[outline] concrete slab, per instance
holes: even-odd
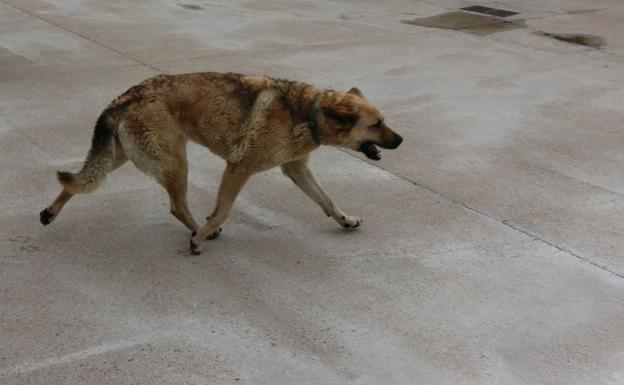
[[[414,26],[401,21],[455,10],[465,2],[361,1],[174,2],[26,1],[1,0],[0,5],[0,209],[0,384],[388,384],[624,384],[623,279],[622,210],[621,102],[624,70],[617,36],[620,7],[617,1],[535,1],[481,2],[535,16],[522,27],[497,31],[452,30]],[[201,257],[188,256],[188,232],[169,214],[167,196],[158,185],[128,164],[115,172],[96,193],[72,200],[52,227],[39,226],[37,213],[58,191],[53,172],[60,168],[77,169],[87,150],[94,121],[107,102],[133,84],[159,71],[182,72],[208,70],[262,73],[344,88],[356,85],[386,113],[387,121],[407,138],[398,152],[385,151],[382,162],[369,164],[356,154],[325,148],[313,155],[313,170],[346,212],[365,218],[360,230],[345,233],[276,170],[255,177],[243,192],[219,240],[208,242]],[[190,146],[190,205],[197,219],[211,211],[223,162],[195,144]],[[608,46],[599,50],[539,36],[536,31],[566,32],[568,21],[607,38]]]
[[[410,378],[421,378],[434,383],[587,383],[617,372],[621,361],[604,353],[620,347],[619,326],[622,308],[621,280],[538,241],[460,207],[340,152],[327,150],[315,157],[314,169],[333,170],[319,175],[347,211],[363,216],[368,223],[361,231],[346,233],[329,221],[277,171],[256,177],[244,193],[220,240],[209,243],[204,257],[187,257],[186,234],[167,212],[165,195],[151,182],[140,188],[101,192],[74,202],[52,228],[38,228],[30,209],[4,218],[2,228],[10,229],[4,242],[6,274],[0,281],[8,294],[2,324],[11,331],[3,341],[8,352],[1,371],[6,383],[50,383],[102,377],[121,384],[147,370],[158,383],[176,383],[177,378],[188,378],[189,383],[241,379],[245,383],[288,383],[288,378],[299,378],[299,383],[340,383],[353,381],[410,383]],[[194,210],[215,193],[208,180],[218,176],[218,168],[194,167],[207,181],[193,187],[190,200]],[[167,363],[155,372],[149,367],[154,360]],[[367,192],[357,187],[376,183],[380,186]],[[358,204],[357,191],[372,205]],[[193,357],[190,361],[175,357],[180,352]],[[136,170],[125,168],[121,177]]]
[[[133,65],[137,62],[109,49],[55,25],[33,17],[29,13],[0,2],[0,81],[59,73],[74,72],[113,66]]]
[[[314,2],[301,1],[286,8],[278,3],[260,4],[256,2],[245,2],[177,3],[167,1],[135,2],[112,6],[107,3],[92,1],[77,4],[64,1],[36,1],[10,2],[15,6],[35,14],[40,18],[64,27],[146,63],[215,56],[215,50],[237,51],[244,50],[283,52],[287,50],[300,50],[304,45],[355,41],[377,36],[387,36],[389,31],[387,26],[359,20],[359,16],[363,14],[362,7],[356,4],[338,3],[325,7]],[[432,9],[431,5],[412,5],[411,9]],[[378,11],[381,7],[373,4],[371,12]]]

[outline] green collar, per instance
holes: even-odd
[[[316,117],[318,110],[319,103],[322,98],[322,93],[317,93],[314,98],[312,104],[308,117],[308,126],[311,132],[313,138],[316,144],[320,144],[320,138],[321,130],[318,123]]]

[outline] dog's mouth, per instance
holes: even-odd
[[[370,141],[366,141],[361,144],[359,150],[366,155],[369,159],[376,160],[376,161],[381,159],[381,153],[380,151],[374,143]]]

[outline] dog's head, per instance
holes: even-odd
[[[328,91],[324,94],[319,106],[319,123],[322,128],[321,143],[347,148],[364,153],[369,158],[375,160],[381,159],[380,152],[377,146],[387,149],[396,149],[404,139],[386,125],[383,116],[376,107],[369,102],[357,88],[353,88],[347,92]]]

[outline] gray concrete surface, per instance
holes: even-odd
[[[419,19],[453,12],[473,1],[283,1],[136,1],[0,0],[0,384],[498,384],[624,384],[624,107],[624,4],[617,0],[537,1],[533,0],[478,3],[520,12],[507,24],[448,29],[418,26]],[[276,170],[256,177],[242,194],[221,238],[207,244],[201,257],[188,256],[188,234],[168,212],[166,195],[158,185],[128,165],[115,172],[98,192],[74,199],[51,227],[40,227],[37,214],[57,192],[54,169],[77,168],[86,153],[95,119],[107,102],[131,85],[153,74],[212,70],[260,73],[338,88],[357,86],[384,110],[388,122],[407,138],[403,146],[376,164],[337,149],[322,149],[312,157],[315,171],[345,211],[365,218],[364,226],[356,232],[343,232]],[[190,148],[191,170],[190,203],[197,218],[210,212],[223,163],[194,144]],[[555,40],[552,34],[587,34],[603,38],[604,46],[596,48]]]

